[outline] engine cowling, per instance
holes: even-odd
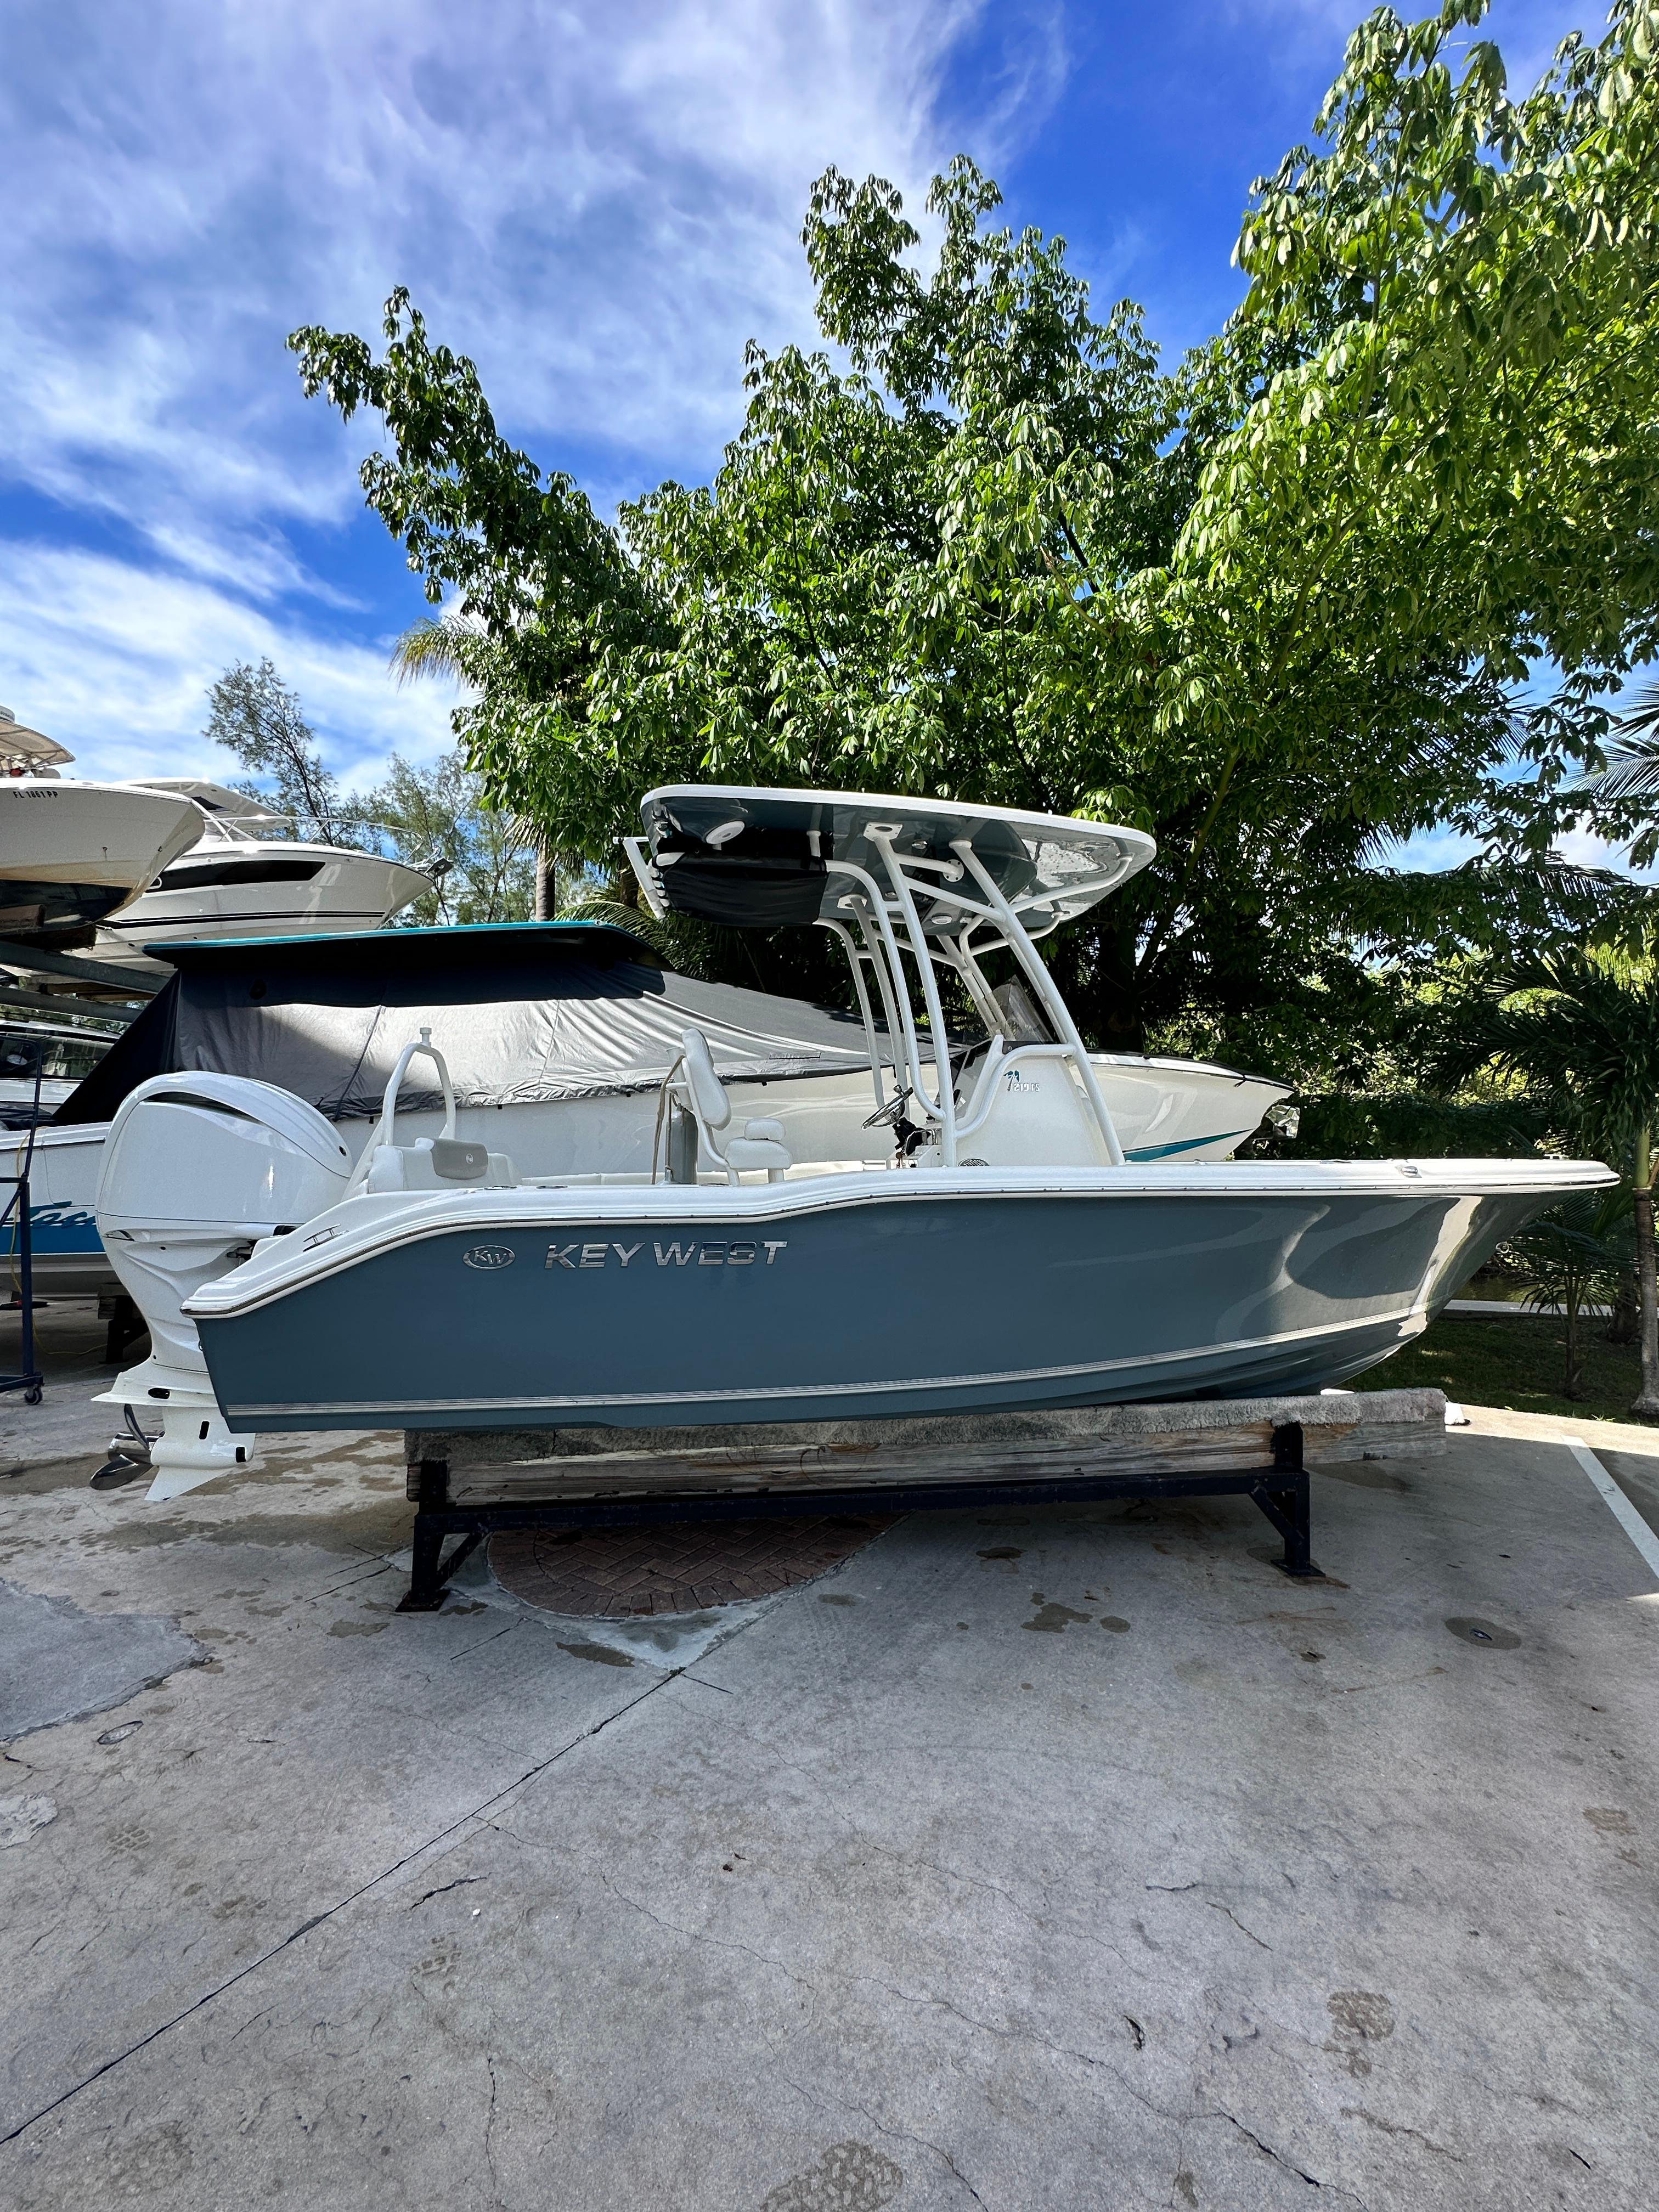
[[[164,1433],[149,1455],[159,1475],[151,1497],[171,1496],[250,1457],[254,1439],[229,1433],[214,1401],[195,1326],[180,1308],[195,1290],[234,1267],[262,1237],[300,1226],[343,1197],[351,1171],[351,1158],[331,1125],[313,1108],[284,1090],[248,1079],[202,1072],[149,1078],[125,1099],[110,1127],[96,1203],[97,1225],[109,1262],[149,1326],[151,1357],[119,1377],[106,1400],[164,1414]]]

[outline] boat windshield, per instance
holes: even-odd
[[[1079,916],[1153,859],[1157,848],[1149,835],[1118,825],[889,796],[695,786],[653,790],[641,804],[645,836],[625,842],[648,902],[660,916],[672,910],[731,927],[820,926],[837,935],[848,955],[869,1043],[878,1113],[915,1110],[941,1165],[963,1163],[962,1142],[984,1124],[1019,1059],[1065,1062],[1106,1160],[1121,1165],[1123,1155],[1080,1035],[1032,940]],[[957,976],[985,1024],[989,1046],[969,1093],[959,1090],[939,994],[940,969]],[[980,964],[985,955],[1005,948],[1012,954],[1026,984],[993,991]],[[876,1040],[875,1000],[903,1052],[890,1060],[893,1096],[888,1097]],[[913,1002],[912,983],[921,994],[925,1033]]]

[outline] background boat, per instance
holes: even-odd
[[[0,1018],[0,1127],[24,1129],[35,1121],[37,1103],[41,1118],[48,1117],[64,1104],[109,1049],[114,1037],[45,1019]]]
[[[170,790],[131,783],[100,783],[64,778],[57,772],[74,757],[55,741],[16,722],[9,708],[0,708],[0,938],[27,941],[76,937],[125,907],[200,835],[201,813],[188,799]]]
[[[867,1039],[860,1019],[799,1001],[678,975],[627,931],[588,923],[525,923],[261,940],[179,943],[161,956],[173,978],[34,1141],[32,1214],[37,1277],[46,1293],[114,1287],[93,1218],[106,1134],[123,1100],[147,1077],[183,1069],[250,1076],[291,1091],[336,1122],[354,1160],[367,1140],[397,1053],[424,1025],[445,1055],[457,1086],[459,1134],[510,1153],[526,1175],[647,1170],[657,1134],[659,1094],[690,1024],[708,1036],[715,1065],[743,1113],[781,1120],[798,1154],[884,1166],[894,1152],[892,1130],[863,1126],[872,1104]],[[1216,1064],[1100,1054],[1092,1059],[1133,1158],[1222,1158],[1254,1132],[1287,1086]],[[404,1093],[402,1120],[411,1139],[436,1133],[441,1116],[438,1095],[416,1079]]]
[[[434,888],[433,878],[401,862],[350,848],[257,835],[284,820],[247,795],[200,779],[151,779],[145,788],[190,802],[197,812],[200,836],[190,849],[162,867],[145,890],[101,929],[92,954],[136,969],[161,965],[149,957],[145,948],[198,939],[354,933],[380,928],[397,914]]]

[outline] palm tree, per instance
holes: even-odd
[[[1583,1397],[1583,1349],[1581,1323],[1583,1306],[1603,1296],[1612,1298],[1624,1273],[1624,1262],[1616,1241],[1618,1228],[1630,1202],[1624,1190],[1579,1194],[1526,1226],[1510,1243],[1508,1251],[1528,1280],[1527,1303],[1541,1310],[1561,1313],[1565,1322],[1565,1370],[1561,1395],[1572,1401]]]
[[[1629,1161],[1641,1316],[1641,1389],[1630,1411],[1639,1418],[1659,1420],[1659,1283],[1656,1279],[1654,1181],[1656,1132],[1659,1130],[1659,963],[1650,952],[1638,958],[1611,950],[1573,946],[1534,963],[1489,975],[1485,1010],[1470,1024],[1457,1055],[1468,1073],[1488,1060],[1520,1078],[1542,1096],[1553,1123],[1573,1144],[1611,1161]]]
[[[1589,799],[1592,813],[1603,807],[1613,810],[1626,829],[1643,802],[1652,802],[1648,825],[1638,831],[1631,842],[1630,859],[1638,867],[1648,866],[1659,853],[1659,684],[1639,695],[1634,708],[1616,724],[1619,734],[1607,748],[1605,766],[1581,779],[1578,787]]]

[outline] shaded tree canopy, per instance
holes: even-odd
[[[1255,186],[1237,249],[1249,294],[1216,339],[1166,371],[1129,301],[1097,317],[1060,239],[996,225],[997,187],[961,158],[932,186],[933,265],[893,186],[827,172],[813,189],[803,235],[828,352],[748,350],[745,422],[710,486],[665,483],[604,521],[568,476],[544,472],[500,434],[472,362],[434,343],[404,292],[387,302],[385,349],[313,326],[292,336],[306,391],[382,418],[388,447],[363,463],[364,489],[444,616],[410,645],[476,687],[456,724],[494,801],[534,821],[550,845],[607,863],[652,784],[697,778],[896,790],[1115,818],[1153,830],[1160,862],[1054,951],[1081,1019],[1103,1042],[1176,1037],[1341,1074],[1399,1029],[1427,963],[1581,927],[1624,893],[1550,858],[1561,824],[1582,811],[1619,685],[1655,652],[1659,581],[1656,307],[1659,9],[1621,0],[1600,44],[1567,40],[1538,87],[1512,100],[1495,46],[1462,41],[1485,0],[1451,0],[1415,26],[1381,9],[1356,30],[1311,139]],[[1481,840],[1478,863],[1431,879],[1382,866],[1396,842],[1440,823]]]

